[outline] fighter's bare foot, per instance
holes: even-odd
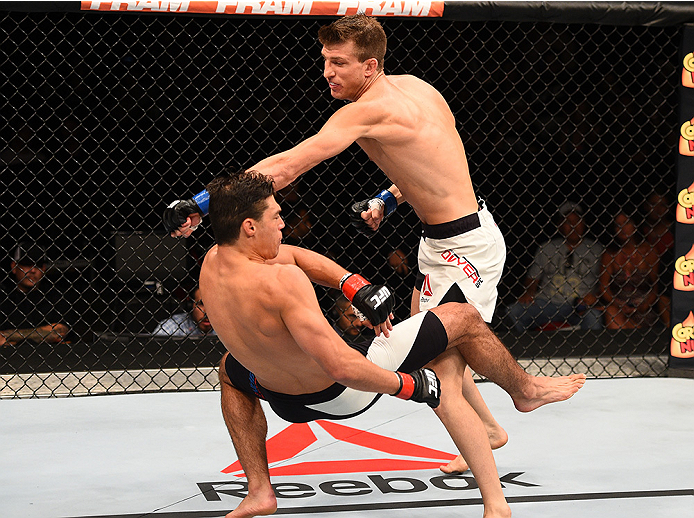
[[[508,441],[508,435],[502,427],[497,425],[492,428],[487,428],[487,432],[489,437],[491,449],[494,450],[504,446]],[[462,473],[468,470],[469,467],[462,455],[458,455],[453,461],[445,465],[440,466],[441,471],[448,474],[455,473]]]
[[[508,440],[508,435],[504,429],[497,425],[492,428],[487,427],[487,431],[490,443],[491,449],[494,450],[499,448],[507,444]]]
[[[569,376],[557,377],[533,377],[522,395],[512,395],[516,409],[522,412],[530,412],[546,404],[561,401],[568,399],[576,393],[584,384],[586,380],[585,374],[573,374]]]
[[[439,466],[439,469],[443,472],[447,474],[462,473],[468,470],[469,466],[466,462],[462,455],[458,455],[456,458],[447,464]]]
[[[250,518],[256,516],[262,516],[274,514],[277,509],[277,503],[275,495],[274,494],[263,497],[255,496],[252,499],[250,495],[245,497],[237,508],[231,512],[227,514],[225,518]]]
[[[512,515],[511,510],[507,503],[505,501],[498,506],[489,505],[485,504],[484,509],[483,518],[511,518]]]

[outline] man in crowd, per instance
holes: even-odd
[[[194,337],[205,336],[209,334],[215,334],[207,316],[205,310],[199,287],[195,286],[189,299],[191,306],[188,312],[177,313],[159,323],[153,332],[154,335],[161,336],[192,336]]]
[[[363,334],[366,330],[364,324],[355,311],[349,300],[344,295],[340,295],[336,300],[331,311],[334,321],[334,328],[343,339],[353,341],[360,339],[367,339],[367,336]]]
[[[585,236],[586,230],[582,207],[578,203],[566,202],[558,210],[556,218],[560,235],[540,245],[534,256],[533,262],[524,281],[525,291],[516,303],[508,307],[508,317],[515,329],[520,332],[527,329],[543,328],[549,324],[558,325],[578,325],[585,330],[598,330],[602,328],[602,311],[594,307],[598,302],[597,292],[603,246],[598,242]]]
[[[16,344],[23,341],[57,343],[64,339],[70,328],[62,321],[67,310],[60,294],[54,290],[46,289],[44,277],[49,263],[43,249],[36,243],[24,240],[12,251],[10,266],[11,273],[9,282],[3,283],[2,296],[0,303],[0,346]]]

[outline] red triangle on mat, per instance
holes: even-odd
[[[442,461],[448,462],[454,459],[456,455],[380,435],[324,420],[319,420],[315,422],[337,440],[389,454],[414,457],[418,460],[400,459],[367,459],[301,462],[269,468],[272,476],[350,473],[372,471],[394,471],[438,468]],[[318,440],[308,424],[292,424],[266,441],[268,460],[270,464],[290,459]],[[226,473],[233,473],[242,469],[240,463],[236,461],[221,472]],[[244,477],[243,472],[235,476]]]

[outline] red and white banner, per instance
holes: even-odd
[[[440,17],[444,14],[444,1],[420,0],[353,0],[333,1],[311,0],[223,0],[219,1],[177,0],[165,1],[148,0],[108,1],[88,0],[81,2],[81,10],[174,13],[236,14],[241,15],[288,15],[341,16],[362,13],[373,16]]]

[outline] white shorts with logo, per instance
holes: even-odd
[[[476,308],[486,322],[491,322],[498,295],[497,286],[500,280],[506,256],[506,252],[504,238],[485,204],[481,200],[478,212],[448,223],[437,225],[423,225],[423,233],[420,243],[418,255],[419,273],[417,279],[416,288],[420,290],[419,309],[424,310],[432,308],[449,301],[468,302]]]

